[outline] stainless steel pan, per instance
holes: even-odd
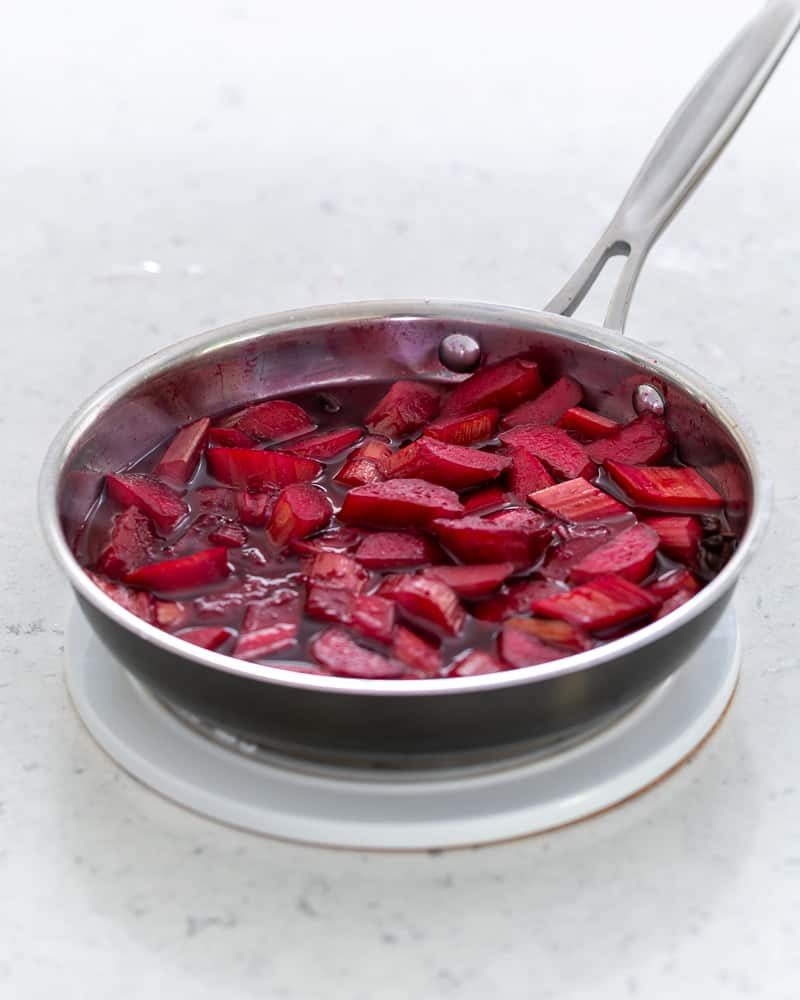
[[[622,332],[635,281],[649,248],[732,135],[797,31],[800,15],[794,2],[768,4],[726,49],[668,124],[606,231],[571,279],[543,311],[480,304],[419,301],[383,301],[307,309],[250,320],[186,340],[139,363],[100,389],[70,419],[50,448],[40,480],[40,510],[45,534],[93,630],[131,672],[165,701],[249,741],[301,755],[356,763],[421,766],[447,759],[493,758],[571,737],[621,714],[684,663],[723,612],[766,517],[764,488],[754,447],[727,402],[701,377],[641,343],[624,339]],[[533,349],[552,378],[567,371],[584,383],[591,404],[603,399],[604,411],[621,420],[634,416],[634,403],[663,402],[667,420],[681,442],[683,459],[706,470],[720,488],[743,534],[737,551],[716,578],[684,606],[663,619],[597,649],[548,664],[473,678],[414,681],[368,681],[298,673],[238,660],[194,647],[141,621],[108,598],[87,577],[72,555],[69,539],[101,489],[105,473],[123,468],[164,439],[178,425],[204,414],[222,412],[255,399],[350,381],[421,375],[444,382],[459,381],[457,358],[439,349],[444,336],[455,331],[476,340],[489,361]],[[610,256],[627,256],[602,328],[569,319]]]

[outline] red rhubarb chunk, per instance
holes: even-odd
[[[208,438],[209,443],[215,446],[245,448],[249,448],[257,443],[255,438],[236,427],[213,427],[209,429]]]
[[[637,583],[646,577],[653,565],[659,542],[658,536],[653,529],[643,524],[637,524],[624,530],[611,540],[595,549],[575,564],[570,571],[570,579],[577,583],[584,583],[597,576],[612,573]]]
[[[446,443],[464,446],[489,439],[493,436],[499,419],[499,410],[492,408],[478,411],[462,416],[440,418],[427,426],[423,434]]]
[[[565,521],[576,523],[592,521],[605,521],[618,518],[629,513],[628,508],[618,501],[580,477],[534,492],[527,497],[533,505]]]
[[[247,603],[242,626],[242,632],[259,631],[277,624],[289,624],[298,625],[301,617],[301,595],[293,588],[282,582],[278,583],[263,580],[264,585],[260,598]]]
[[[263,490],[271,485],[280,487],[316,479],[323,467],[316,461],[278,451],[262,451],[244,448],[212,448],[207,455],[207,464],[211,475],[225,484],[257,490]]]
[[[226,628],[206,627],[189,628],[177,633],[177,637],[205,649],[211,650],[215,650],[225,643],[232,634],[231,630]]]
[[[358,487],[348,491],[338,517],[344,522],[391,528],[425,527],[436,517],[456,517],[462,514],[463,508],[456,493],[442,486],[434,485],[418,479],[400,479]]]
[[[464,513],[470,514],[488,511],[501,506],[508,501],[503,488],[494,484],[470,493],[463,497]]]
[[[686,603],[695,595],[697,589],[684,588],[671,595],[670,597],[666,598],[656,617],[659,620]]]
[[[280,441],[315,430],[315,425],[304,409],[295,403],[285,400],[270,400],[265,402],[253,405],[225,418],[221,423],[223,427],[234,427],[258,441]]]
[[[437,561],[442,556],[438,547],[429,540],[423,537],[403,532],[378,532],[366,536],[355,551],[355,558],[369,569],[395,569],[409,567]]]
[[[555,483],[553,478],[539,459],[524,448],[515,447],[511,449],[512,466],[506,475],[510,490],[520,501],[524,502],[530,493],[547,488]]]
[[[557,581],[565,581],[569,576],[573,566],[610,541],[618,531],[636,523],[632,513],[626,517],[610,524],[560,525],[555,529],[555,537],[557,544],[548,551],[545,562],[539,569],[540,574],[547,579]]]
[[[164,453],[154,471],[154,476],[180,488],[188,483],[195,471],[207,441],[210,422],[210,418],[203,418],[186,426],[179,430]]]
[[[498,652],[501,659],[512,667],[517,668],[545,663],[562,658],[569,654],[564,650],[559,650],[543,642],[534,635],[515,627],[513,622],[507,622],[503,627],[498,638]]]
[[[331,459],[352,445],[361,438],[362,432],[360,428],[354,427],[348,427],[313,435],[286,449],[293,454],[323,461]]]
[[[534,361],[518,356],[481,368],[452,391],[442,407],[442,417],[451,417],[491,408],[506,411],[525,400],[529,400],[538,395],[542,387],[538,366]]]
[[[700,588],[700,584],[692,572],[684,567],[669,572],[655,580],[648,588],[651,593],[665,601],[681,590],[687,590],[695,594]]]
[[[392,651],[393,657],[403,663],[415,673],[427,677],[435,677],[440,675],[442,668],[442,656],[439,648],[430,641],[422,637],[416,632],[402,624],[396,624],[394,632]]]
[[[564,429],[572,432],[581,438],[592,441],[605,438],[619,430],[620,426],[617,422],[592,411],[579,406],[574,406],[565,411],[558,421],[558,425]]]
[[[306,555],[315,555],[322,552],[343,553],[353,550],[359,545],[363,536],[359,531],[350,528],[340,527],[325,532],[313,538],[296,540],[290,543],[291,551]]]
[[[667,516],[663,517],[648,517],[643,521],[658,533],[661,550],[667,555],[689,565],[693,565],[697,558],[698,547],[703,535],[702,526],[697,518],[690,516]]]
[[[544,580],[530,580],[511,585],[501,594],[472,606],[470,611],[474,617],[484,621],[501,621],[514,616],[529,612],[533,604],[542,599],[565,592],[563,587],[556,583]]]
[[[504,456],[461,446],[448,444],[423,436],[394,454],[386,463],[386,475],[390,478],[407,478],[421,479],[456,490],[463,489],[497,478],[511,464],[511,460]]]
[[[587,450],[591,459],[600,465],[608,459],[633,465],[657,462],[669,452],[671,447],[668,431],[664,420],[649,414],[645,414],[624,426],[611,435],[590,445]]]
[[[342,629],[330,628],[315,638],[310,645],[310,650],[315,659],[330,673],[350,677],[372,679],[388,679],[400,677],[404,671],[403,665],[397,661],[359,646]]]
[[[138,474],[109,474],[106,478],[107,491],[110,498],[126,507],[134,506],[146,513],[162,532],[172,532],[189,512],[188,506],[180,496],[164,484],[147,476]]]
[[[108,542],[98,558],[97,569],[111,578],[120,579],[150,560],[156,541],[149,518],[136,507],[130,507],[113,518]]]
[[[457,635],[463,626],[465,614],[454,591],[444,582],[419,576],[397,575],[385,578],[378,591],[379,595],[393,601],[404,611],[419,621],[432,625],[450,635]]]
[[[378,438],[366,438],[361,445],[350,453],[342,467],[334,478],[338,482],[352,486],[357,486],[382,481],[385,477],[385,464],[392,454],[392,449],[385,441]]]
[[[478,650],[474,650],[461,655],[453,663],[447,674],[450,677],[467,677],[500,672],[506,669],[504,664],[492,654]]]
[[[354,559],[346,555],[334,552],[319,552],[311,561],[307,570],[308,579],[315,583],[322,583],[329,586],[347,590],[353,593],[359,593],[364,590],[369,580],[369,573]]]
[[[588,583],[562,594],[542,599],[533,604],[532,609],[536,614],[561,619],[594,632],[610,628],[647,616],[652,616],[660,606],[660,600],[635,584],[618,576],[611,574],[597,577]]]
[[[126,575],[125,581],[136,586],[164,593],[197,589],[219,581],[227,577],[230,571],[227,559],[227,548],[219,546],[175,559],[161,561],[144,566]]]
[[[334,622],[344,625],[349,625],[352,620],[354,596],[350,591],[321,584],[311,583],[307,589],[305,605],[305,612],[314,619]]]
[[[292,623],[280,622],[262,629],[241,634],[238,639],[232,655],[247,660],[255,660],[263,658],[287,648],[295,644],[297,636],[298,626]]]
[[[395,606],[393,602],[377,595],[369,595],[361,594],[355,598],[352,611],[352,627],[368,638],[385,643],[391,643],[395,619]]]
[[[401,380],[394,383],[386,394],[367,416],[364,422],[370,432],[385,435],[392,438],[404,436],[417,430],[438,415],[442,396],[439,389],[429,384]]]
[[[306,537],[321,529],[328,523],[333,512],[332,504],[325,493],[320,489],[307,483],[297,483],[286,487],[280,492],[273,508],[267,532],[272,541],[278,545],[283,545],[292,540]]]
[[[502,420],[503,427],[513,427],[524,424],[536,427],[544,427],[556,424],[566,411],[580,402],[583,395],[582,387],[571,377],[562,377],[544,391],[534,400],[524,403],[506,415]]]
[[[220,525],[209,532],[208,539],[214,544],[232,548],[241,547],[247,542],[248,538],[246,530],[239,524],[233,523],[228,523]]]
[[[492,563],[467,566],[436,566],[425,571],[424,576],[444,581],[461,598],[475,599],[487,597],[496,591],[515,570],[515,564],[511,562]]]
[[[523,448],[536,456],[558,479],[591,478],[596,470],[594,464],[588,456],[583,446],[572,438],[563,429],[554,427],[533,428],[528,426],[520,426],[500,434],[501,441],[511,446]]]
[[[161,600],[154,600],[155,622],[160,628],[170,631],[174,631],[188,624],[191,616],[189,607],[182,602]]]
[[[526,566],[537,560],[550,542],[551,530],[545,519],[538,518],[536,523],[526,524],[507,524],[494,522],[474,515],[459,519],[437,519],[432,524],[432,529],[445,546],[462,562],[473,563],[492,563],[511,561],[520,566]]]
[[[244,490],[236,492],[236,509],[242,523],[253,527],[263,527],[272,511],[277,497],[277,491],[263,492],[256,492]]]
[[[148,593],[134,590],[122,584],[114,583],[104,579],[91,571],[87,571],[87,575],[103,592],[123,608],[141,619],[151,624],[155,624],[155,609],[153,597]]]
[[[721,508],[725,502],[718,492],[693,468],[684,467],[635,466],[609,460],[605,464],[606,469],[614,481],[633,502],[649,507],[692,510],[699,509],[707,510]]]
[[[546,644],[558,646],[573,652],[580,652],[591,648],[594,644],[587,634],[579,627],[568,622],[555,619],[537,618],[525,618],[521,617],[508,619],[507,624],[525,632]]]
[[[229,517],[236,516],[238,512],[237,501],[237,491],[221,487],[200,487],[192,492],[192,502],[196,510],[206,513],[213,513]]]

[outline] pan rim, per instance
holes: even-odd
[[[40,473],[38,499],[41,528],[53,555],[77,594],[123,629],[169,653],[202,666],[258,682],[328,694],[375,697],[448,696],[483,693],[577,673],[633,653],[668,636],[708,610],[733,587],[764,530],[768,507],[768,493],[754,445],[754,436],[725,395],[693,369],[650,346],[593,324],[535,309],[490,303],[433,299],[396,299],[359,301],[315,306],[253,317],[180,340],[128,367],[95,391],[66,420],[49,447]],[[503,324],[517,329],[541,332],[614,354],[677,384],[692,397],[705,403],[710,417],[723,426],[739,448],[752,484],[751,513],[736,552],[720,573],[684,605],[663,618],[597,648],[543,664],[474,677],[409,680],[360,679],[299,672],[238,659],[196,647],[148,623],[121,607],[92,582],[71,552],[61,527],[56,498],[62,469],[78,439],[102,413],[134,387],[187,358],[229,346],[334,323],[387,320],[426,319]]]

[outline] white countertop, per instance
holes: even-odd
[[[61,4],[33,1],[6,20],[0,69],[0,120],[5,141],[0,159],[3,395],[0,431],[5,476],[0,511],[0,994],[13,1000],[108,998],[367,1000],[526,998],[797,997],[800,990],[800,664],[797,651],[800,470],[797,441],[800,301],[800,47],[790,53],[730,148],[651,256],[637,292],[628,332],[675,355],[714,379],[737,403],[759,434],[776,493],[772,526],[737,595],[745,659],[740,688],[724,724],[692,763],[637,800],[582,825],[504,846],[434,855],[370,855],[291,846],[225,829],[161,800],[120,771],[93,743],[70,707],[63,683],[63,634],[71,598],[40,540],[35,518],[35,482],[42,453],[61,421],[92,390],[127,364],[186,335],[249,315],[341,299],[432,296],[542,305],[597,236],[664,120],[756,3],[608,0],[603,4],[323,4],[260,4],[246,0]]]

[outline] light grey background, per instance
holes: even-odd
[[[800,49],[790,53],[744,127],[647,264],[629,321],[629,334],[667,350],[715,379],[757,429],[775,484],[775,511],[769,534],[737,597],[746,658],[739,693],[725,724],[693,762],[646,796],[603,817],[561,832],[502,847],[434,856],[372,856],[293,847],[227,830],[181,811],[133,783],[98,750],[74,716],[62,683],[62,648],[69,598],[37,535],[34,484],[43,450],[63,418],[97,385],[142,356],[191,333],[246,316],[315,302],[389,296],[432,296],[542,305],[593,242],[661,126],[696,78],[756,4],[739,0],[607,0],[603,3],[378,3],[168,2],[34,3],[8,5],[0,38],[0,266],[3,391],[0,556],[0,996],[11,998],[353,998],[598,998],[687,996],[796,998],[800,989],[800,753],[797,637],[800,473],[797,456],[800,229]]]

